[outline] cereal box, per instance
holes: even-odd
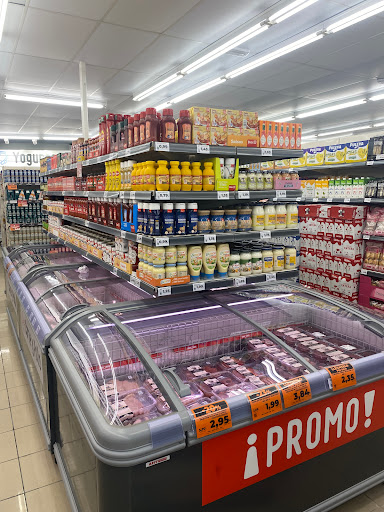
[[[258,129],[258,113],[256,112],[249,112],[243,111],[243,121],[242,128],[245,129]]]
[[[198,126],[210,126],[210,108],[204,107],[192,107],[189,109],[191,118],[193,125]]]
[[[243,112],[238,110],[228,110],[227,108],[227,124],[228,128],[242,128],[243,126]]]
[[[210,132],[211,141],[211,145],[227,145],[227,129],[222,127],[211,127]]]
[[[339,145],[334,145],[326,146],[325,149],[325,154],[324,163],[327,164],[336,164],[345,163],[346,149],[346,144],[337,144]]]
[[[368,145],[368,141],[367,140],[363,141],[346,143],[346,153],[345,162],[348,163],[359,162],[363,162],[367,160]]]
[[[226,109],[220,109],[212,108],[210,109],[211,113],[211,118],[210,116],[211,123],[211,127],[227,127],[227,113]]]
[[[324,155],[325,151],[324,147],[316,147],[314,148],[309,148],[307,149],[306,160],[306,165],[310,166],[323,165],[324,163]]]
[[[193,140],[191,141],[195,144],[208,144],[208,146],[211,142],[211,130],[209,126],[198,126],[194,125],[192,128],[192,134]]]

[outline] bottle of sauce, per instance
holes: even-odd
[[[158,121],[157,132],[157,141],[161,141],[161,114],[159,111],[156,116],[157,116]]]
[[[264,207],[260,205],[255,205],[252,210],[252,230],[255,231],[263,231],[264,229],[265,222]]]
[[[156,113],[156,109],[154,108],[147,108],[146,110],[145,125],[145,142],[148,142],[157,141],[158,117],[157,119]]]
[[[196,281],[194,280],[199,280],[202,266],[203,255],[201,246],[188,246],[188,255],[187,259],[189,272],[191,280]]]
[[[131,189],[132,191],[136,191],[137,189],[136,178],[137,180],[137,163],[134,163],[132,167],[131,176]]]
[[[133,129],[133,145],[136,146],[140,144],[140,129],[139,124],[140,118],[140,114],[134,114]]]
[[[297,204],[291,203],[289,203],[287,209],[287,222],[286,226],[291,229],[293,228],[297,228],[298,226],[298,208]]]
[[[192,122],[190,118],[190,112],[187,110],[181,110],[179,115],[178,128],[178,143],[191,144],[192,142]]]
[[[147,161],[146,164],[146,190],[151,191],[157,190],[156,189],[156,175],[155,162],[153,161]]]
[[[297,264],[296,259],[296,253],[297,255],[296,248],[293,246],[287,246],[284,251],[285,255],[285,269],[287,270],[291,270],[295,269]]]
[[[197,234],[198,230],[198,204],[196,203],[188,203],[187,206],[187,221],[186,230],[187,234]]]
[[[184,191],[191,191],[192,189],[192,175],[189,162],[181,162],[181,190]]]
[[[222,244],[218,244],[217,247],[217,271],[218,277],[225,277],[227,276],[230,259],[230,248],[228,243],[224,243]]]
[[[162,234],[167,236],[169,235],[173,235],[174,233],[174,214],[173,203],[163,203],[162,210]]]
[[[258,246],[254,246],[252,250],[252,274],[254,275],[263,273],[262,272],[262,252],[260,247]]]
[[[140,191],[141,189],[142,191],[142,163],[138,163],[137,165],[136,178],[136,190]]]
[[[156,170],[156,190],[161,191],[168,191],[169,189],[170,183],[169,177],[170,179],[168,165],[167,167],[168,162],[163,160],[159,160],[158,163],[158,167]]]
[[[179,166],[179,161],[171,161],[170,164],[170,191],[180,191],[181,189],[181,172]]]
[[[262,269],[263,273],[268,273],[273,271],[273,254],[272,247],[270,246],[264,246],[263,250],[262,251]]]
[[[240,275],[240,256],[239,252],[235,251],[232,251],[230,255],[230,263],[228,269],[228,276],[231,277],[239,277]]]
[[[134,146],[134,134],[133,129],[134,117],[132,116],[128,116],[127,135],[127,147],[130,148]]]
[[[280,203],[278,204],[277,204],[275,208],[276,212],[276,229],[285,229],[287,226],[287,212],[285,204]]]
[[[213,191],[215,187],[215,177],[213,169],[213,163],[211,162],[205,162],[204,164],[203,177],[203,190],[206,191]]]
[[[140,113],[139,124],[139,144],[144,144],[146,141],[146,111],[145,113],[144,111]]]
[[[187,263],[187,261],[188,249],[186,245],[178,245],[177,247],[176,245],[177,253],[177,263],[179,264],[183,264]]]
[[[186,233],[186,227],[187,223],[186,214],[186,204],[184,203],[175,203],[175,234],[178,235],[185,235]]]
[[[266,230],[272,230],[276,229],[276,213],[275,206],[271,204],[269,204],[265,206],[264,211],[265,216],[264,219],[264,226]]]
[[[175,143],[175,137],[176,125],[175,120],[173,116],[173,109],[163,109],[163,116],[161,124],[161,141],[164,142]]]
[[[192,165],[192,191],[201,191],[203,183],[202,178],[203,174],[202,176],[201,166],[200,162],[193,162]]]
[[[204,245],[203,254],[203,267],[204,271],[203,276],[204,279],[211,279],[214,277],[215,267],[216,269],[217,255],[216,246],[212,244]]]

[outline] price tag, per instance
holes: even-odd
[[[383,160],[384,158],[384,154],[380,154],[376,155],[376,160]]]
[[[371,160],[369,161],[367,161],[366,164],[368,166],[373,166],[374,164],[375,163]]]
[[[272,148],[261,148],[261,156],[272,156]]]
[[[343,363],[337,365],[326,368],[326,369],[330,375],[332,384],[332,389],[335,391],[352,386],[357,385],[356,374],[354,367],[349,363]]]
[[[11,224],[10,226],[10,230],[13,231],[21,230],[20,229],[20,224]]]
[[[143,239],[143,235],[141,234],[137,234],[136,238],[137,242],[138,243],[142,243]]]
[[[319,199],[316,197],[315,197],[311,200],[314,202],[318,202]]]
[[[168,152],[170,151],[170,148],[169,143],[165,142],[155,142],[155,151],[159,151]]]
[[[327,198],[327,202],[331,202],[334,200],[331,198]]]
[[[304,376],[300,376],[286,381],[277,385],[281,389],[283,396],[284,407],[289,408],[295,406],[311,399],[312,398],[310,386],[308,381]]]
[[[112,160],[115,159],[119,158],[118,157],[118,152],[115,152],[110,155]]]
[[[17,184],[15,183],[9,183],[7,186],[8,190],[16,190],[17,188]]]
[[[156,200],[161,200],[165,201],[170,200],[170,192],[168,191],[156,191],[155,196]]]
[[[260,239],[270,239],[271,237],[271,231],[267,230],[262,230],[264,231],[260,231]]]
[[[361,270],[361,274],[366,275],[367,275],[368,272],[367,269],[362,268]]]
[[[90,226],[90,222],[86,220],[84,223],[86,227],[89,227]]]
[[[272,272],[271,273],[267,273],[266,276],[266,282],[271,281],[276,281],[276,273]]]
[[[155,237],[155,246],[158,247],[164,247],[169,246],[169,238],[167,237]]]
[[[140,288],[140,279],[137,277],[132,275],[130,279],[130,282],[135,286],[139,288]]]
[[[241,277],[234,278],[233,282],[234,286],[239,287],[237,286],[242,286],[246,284],[246,278],[245,276],[241,276]]]
[[[298,196],[297,198],[296,196],[296,201],[301,201],[305,199],[300,196]]]
[[[210,146],[208,145],[199,145],[198,143],[197,148],[197,153],[206,154],[210,154]]]
[[[365,199],[364,197],[364,202],[370,203],[372,199],[373,198],[367,197]]]
[[[204,243],[207,244],[212,243],[216,243],[216,234],[205,234],[204,237]]]
[[[77,162],[76,166],[77,172],[77,177],[80,178],[82,177],[82,162]]]
[[[248,191],[239,191],[238,194],[238,199],[250,199],[250,192]]]
[[[135,199],[135,191],[131,191],[129,195],[130,199]]]
[[[192,409],[191,410],[195,420],[197,438],[200,438],[223,431],[232,427],[231,413],[227,403],[224,399],[216,402]]]
[[[276,190],[276,198],[286,198],[286,190]]]
[[[257,391],[248,394],[247,397],[249,401],[251,406],[253,422],[265,417],[282,411],[282,402],[281,398],[280,393],[276,385],[272,385],[265,388],[260,389]]]
[[[229,192],[227,191],[218,191],[217,193],[217,197],[218,199],[229,200]]]
[[[26,200],[18,200],[17,205],[19,207],[24,207],[28,206],[28,201]]]
[[[166,286],[168,287],[159,287],[158,290],[158,294],[159,298],[161,296],[171,295],[171,286]]]
[[[370,239],[370,235],[363,235],[363,239],[365,240],[369,240]]]
[[[204,291],[205,289],[205,282],[196,282],[198,283],[193,283],[193,292],[197,292]]]
[[[351,199],[349,198],[344,198],[344,202],[347,203],[351,201]]]

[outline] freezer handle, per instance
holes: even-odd
[[[176,368],[175,367],[171,367],[171,368],[164,369],[163,372],[168,379],[176,390],[180,397],[185,397],[191,395],[191,390],[189,385],[184,383],[180,378],[175,372]]]
[[[384,337],[384,327],[380,324],[377,322],[369,320],[365,320],[364,322],[364,326],[369,330],[375,334],[381,337]]]

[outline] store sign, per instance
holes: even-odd
[[[19,167],[24,168],[28,167],[33,168],[40,168],[40,159],[56,154],[60,150],[54,151],[56,150],[43,151],[45,150],[0,150],[0,166],[7,168],[17,168]]]
[[[43,383],[43,360],[42,347],[33,330],[33,328],[27,317],[22,310],[20,315],[21,321],[21,336],[24,340],[27,345],[29,350],[36,369],[39,376]]]
[[[202,449],[202,505],[205,505],[288,469],[384,427],[384,380],[380,380],[325,399],[269,418],[239,430],[225,434],[203,442]]]

